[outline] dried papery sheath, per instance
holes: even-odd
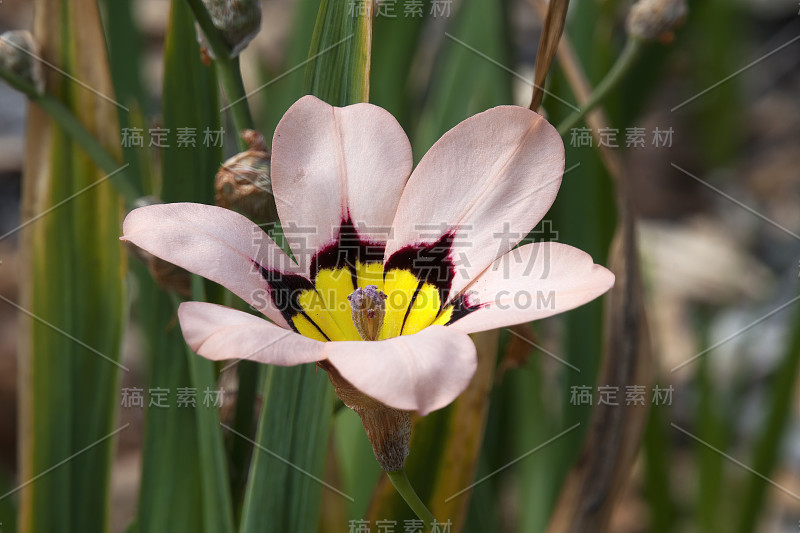
[[[172,291],[181,296],[187,298],[191,297],[191,278],[189,272],[173,264],[162,259],[131,243],[126,241],[125,245],[129,252],[138,258],[144,263],[159,286],[166,290]],[[162,204],[161,200],[152,196],[143,197],[136,201],[134,208]]]
[[[631,7],[626,23],[628,34],[632,37],[646,41],[663,40],[671,40],[672,32],[685,18],[687,13],[686,0],[640,0]]]
[[[38,59],[39,55],[39,48],[31,33],[24,30],[11,30],[0,35],[0,65],[32,84],[39,93],[44,92],[44,80],[41,63]]]
[[[219,29],[225,42],[231,49],[230,56],[234,57],[240,54],[259,32],[261,23],[261,3],[257,0],[202,0],[207,10],[215,27]],[[213,58],[213,52],[206,42],[203,34],[198,26],[198,37],[209,56]]]
[[[358,414],[371,444],[376,458],[383,470],[387,472],[396,472],[402,470],[405,460],[408,455],[411,432],[411,423],[410,412],[389,407],[382,403],[362,393],[351,384],[331,365],[326,362],[322,362],[318,365],[325,369],[337,395],[346,406]]]
[[[252,220],[261,221],[269,221],[272,205],[272,193],[270,179],[270,155],[263,137],[260,133],[254,130],[243,130],[242,138],[250,147],[245,151],[235,155],[226,161],[218,170],[215,181],[216,201],[217,205],[243,213]]]

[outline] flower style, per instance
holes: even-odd
[[[225,286],[270,320],[207,302],[181,303],[178,314],[184,337],[195,353],[213,360],[246,359],[280,366],[316,362],[329,371],[341,397],[361,393],[377,405],[425,414],[449,404],[467,387],[476,368],[476,349],[467,334],[547,317],[580,306],[609,290],[615,276],[577,248],[554,242],[517,245],[538,223],[554,201],[564,169],[564,146],[555,129],[537,113],[517,106],[496,107],[465,120],[445,134],[413,169],[411,146],[402,128],[386,110],[364,103],[337,109],[312,96],[303,97],[286,112],[276,129],[272,147],[272,185],[280,218],[294,261],[247,217],[219,207],[185,203],[147,206],[132,211],[124,222],[124,239],[161,258]]]

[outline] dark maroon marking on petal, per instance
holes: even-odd
[[[416,288],[409,304],[406,309],[400,329],[401,335],[404,329],[406,321],[422,287],[424,283],[419,282]]]
[[[286,273],[266,268],[257,263],[253,262],[263,278],[267,281],[269,288],[269,294],[272,301],[275,306],[290,323],[293,317],[301,313],[305,314],[303,309],[299,301],[299,297],[301,293],[307,290],[315,290],[314,286],[309,280],[302,276],[294,274]]]
[[[263,278],[267,281],[271,300],[294,331],[299,333],[291,319],[300,314],[311,323],[327,341],[331,340],[305,311],[299,301],[300,294],[307,290],[315,290],[314,286],[309,280],[302,276],[294,274],[285,273],[265,268],[257,263],[253,262]]]
[[[440,296],[440,310],[449,293],[455,273],[455,268],[451,256],[455,233],[451,231],[441,236],[437,241],[427,244],[415,244],[404,247],[396,251],[387,261],[384,267],[384,275],[392,269],[401,269],[410,271],[423,283],[430,283],[438,289]]]
[[[450,318],[445,325],[449,325],[458,320],[485,306],[481,304],[470,304],[467,299],[464,293],[457,296],[452,302],[453,310]]]
[[[315,280],[320,270],[327,269],[334,269],[349,267],[351,274],[354,288],[358,286],[357,281],[356,263],[382,262],[386,245],[367,240],[360,237],[350,218],[349,217],[342,221],[335,241],[318,251],[312,259],[310,270],[310,279]]]

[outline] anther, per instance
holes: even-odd
[[[385,303],[386,295],[374,285],[369,285],[365,287],[357,289],[347,297],[351,306],[351,316],[358,332],[362,339],[368,341],[377,340],[382,326],[385,313]]]

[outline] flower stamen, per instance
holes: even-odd
[[[370,341],[377,340],[381,330],[385,314],[385,304],[386,294],[381,291],[374,285],[367,285],[366,287],[357,289],[347,297],[351,306],[351,316],[354,324],[361,338],[366,341]]]

